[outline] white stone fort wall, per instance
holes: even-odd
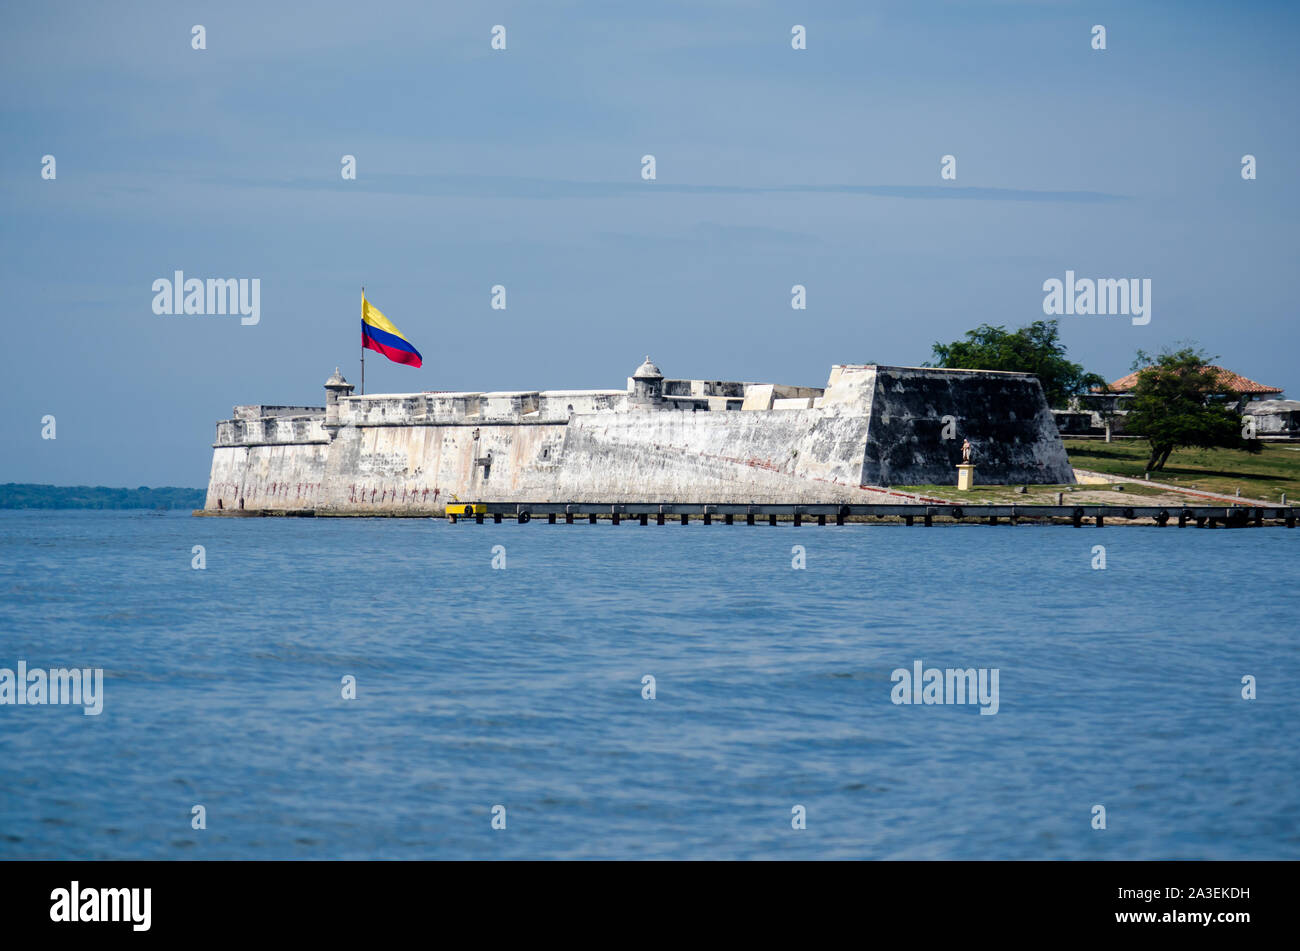
[[[326,467],[327,445],[303,444],[238,446],[216,446],[214,450],[205,510],[214,511],[260,510],[264,509],[285,511],[313,509],[322,490]]]
[[[206,509],[283,511],[312,510],[325,514],[436,514],[452,501],[651,502],[873,502],[889,498],[862,486],[954,483],[962,438],[970,438],[983,476],[989,482],[1072,482],[1072,473],[1037,380],[1020,374],[978,374],[926,369],[837,366],[824,396],[789,399],[775,405],[816,407],[742,411],[630,409],[623,393],[599,391],[497,394],[437,394],[344,398],[334,439],[319,415],[229,420],[219,425]],[[944,436],[945,416],[954,422],[955,439]]]
[[[867,421],[862,418],[826,416],[812,409],[747,414],[665,411],[649,413],[575,417],[565,423],[345,426],[333,443],[215,448],[206,509],[245,510],[317,510],[323,513],[435,513],[454,500],[609,502],[698,500],[724,502],[869,501],[875,496],[858,488]]]

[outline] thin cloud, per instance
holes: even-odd
[[[754,195],[795,193],[857,195],[888,198],[935,200],[1100,203],[1129,201],[1129,196],[1086,190],[1040,190],[988,187],[861,184],[823,184],[729,185],[705,183],[627,182],[554,180],[505,176],[455,175],[420,176],[371,173],[366,180],[349,183],[349,188],[382,193],[450,197],[524,198],[542,200],[623,197],[661,192],[684,194]],[[336,188],[334,184],[312,179],[297,179],[279,184],[247,181],[246,185],[311,189]]]

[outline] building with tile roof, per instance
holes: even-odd
[[[1121,434],[1126,432],[1124,420],[1130,408],[1140,371],[1135,371],[1110,383],[1107,388],[1094,387],[1090,393],[1075,398],[1068,411],[1054,411],[1061,431],[1068,434]],[[1216,371],[1219,383],[1229,392],[1236,396],[1236,410],[1244,414],[1255,414],[1255,404],[1290,403],[1282,399],[1283,389],[1257,382],[1218,365],[1206,365]],[[1273,407],[1269,413],[1260,412],[1261,427],[1266,425],[1269,432],[1287,434],[1296,431],[1295,417],[1289,415],[1292,407],[1283,408]]]
[[[1218,365],[1207,365],[1217,372],[1219,382],[1228,390],[1249,400],[1269,398],[1279,398],[1284,391],[1280,388],[1274,387],[1259,383]],[[1109,390],[1113,393],[1130,393],[1136,386],[1140,371],[1135,371],[1109,384]],[[1100,388],[1094,388],[1094,392],[1102,392]]]

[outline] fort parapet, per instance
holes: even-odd
[[[235,406],[231,419],[218,422],[205,511],[300,511],[326,515],[437,515],[452,501],[804,503],[875,503],[891,501],[887,485],[953,485],[963,440],[970,440],[982,483],[1072,483],[1074,477],[1037,378],[1026,374],[867,365],[835,365],[825,387],[727,381],[667,379],[647,357],[621,390],[568,390],[357,395],[337,370],[326,383],[326,406]]]

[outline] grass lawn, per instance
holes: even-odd
[[[1153,480],[1182,488],[1233,495],[1238,487],[1243,497],[1277,501],[1285,491],[1289,505],[1300,502],[1300,446],[1265,444],[1259,456],[1228,449],[1182,449],[1174,451],[1163,470],[1150,474]],[[1138,440],[1117,440],[1108,444],[1098,440],[1063,440],[1072,466],[1108,475],[1141,479],[1149,452],[1148,443]],[[892,486],[898,490],[978,504],[1055,504],[1057,492],[1064,492],[1066,505],[1072,492],[1095,491],[1105,487],[1081,485],[1075,486],[1029,485],[1025,494],[1018,493],[1016,485],[978,485],[969,493],[958,493],[954,485]],[[1124,489],[1140,506],[1144,497],[1166,495],[1166,491],[1151,486],[1127,484]]]
[[[1173,452],[1163,470],[1151,472],[1151,479],[1184,487],[1232,495],[1238,487],[1244,496],[1274,501],[1285,491],[1289,503],[1300,501],[1300,445],[1265,444],[1260,454],[1252,455],[1239,450],[1217,449],[1178,449]],[[1108,443],[1097,440],[1067,440],[1063,441],[1072,466],[1107,474],[1142,478],[1150,446],[1143,440],[1118,440]]]
[[[1104,486],[1068,485],[1029,485],[1025,494],[1018,493],[1016,485],[977,485],[969,492],[958,492],[955,485],[941,485],[892,486],[898,490],[963,503],[980,504],[1055,505],[1058,493],[1064,493],[1063,504],[1075,504],[1072,498],[1073,493],[1102,490]],[[1135,505],[1148,504],[1143,498],[1166,495],[1166,491],[1146,486],[1126,485],[1124,489],[1125,494],[1133,498]]]

